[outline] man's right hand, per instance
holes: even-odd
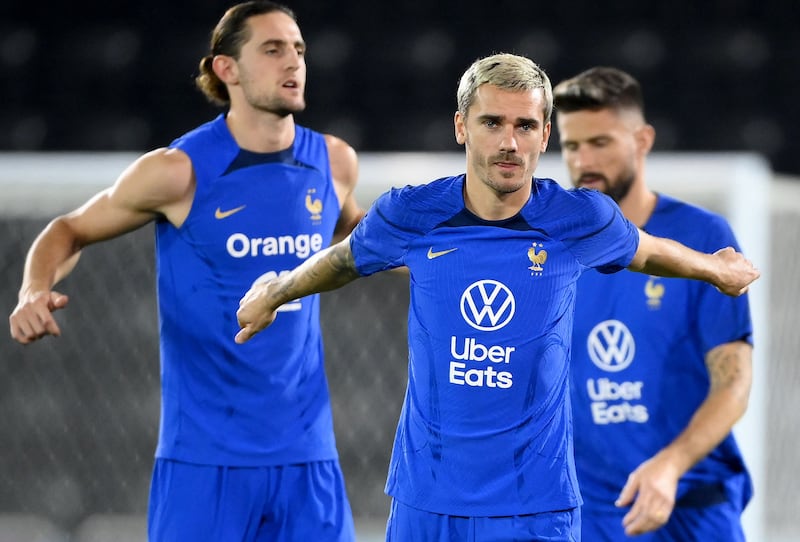
[[[730,296],[738,296],[747,292],[750,284],[760,277],[760,273],[754,266],[752,262],[748,260],[740,253],[731,247],[727,247],[717,251],[712,255],[721,261],[720,268],[720,278],[715,285],[720,292]]]
[[[60,336],[61,332],[53,316],[54,311],[66,307],[69,297],[56,291],[41,291],[21,296],[18,304],[9,318],[10,332],[13,339],[23,344],[29,344],[47,335]]]
[[[270,302],[270,295],[268,289],[269,282],[256,284],[241,298],[239,308],[237,312],[237,319],[241,329],[235,337],[235,343],[242,344],[254,336],[254,335],[270,325],[274,320],[277,314],[276,308],[273,308]]]

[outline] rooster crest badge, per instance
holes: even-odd
[[[533,271],[532,276],[533,274],[540,275],[543,270],[543,266],[546,261],[548,256],[547,251],[542,248],[543,244],[534,242],[531,247],[528,248],[527,255],[532,264],[529,269]]]
[[[654,310],[661,308],[661,301],[665,293],[665,286],[657,280],[661,277],[650,276],[645,285],[645,294],[647,298],[647,304],[649,308]]]
[[[321,214],[323,207],[322,201],[319,199],[313,199],[311,194],[314,194],[316,190],[314,189],[309,189],[305,199],[305,206],[311,216],[312,221],[317,221],[321,220]]]

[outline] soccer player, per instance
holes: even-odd
[[[210,54],[202,59],[197,84],[210,100],[228,107],[226,112],[173,141],[169,146],[144,154],[123,172],[115,184],[69,214],[54,219],[33,243],[27,258],[18,304],[10,318],[11,335],[23,345],[60,331],[52,312],[67,305],[67,297],[51,288],[71,270],[82,248],[154,222],[161,352],[162,402],[161,422],[150,496],[148,530],[151,541],[353,541],[355,529],[335,446],[328,388],[323,366],[318,296],[286,301],[281,322],[245,347],[236,346],[232,338],[238,328],[234,315],[241,293],[253,284],[287,272],[334,241],[344,238],[363,215],[352,195],[358,173],[355,151],[341,139],[296,125],[293,114],[303,111],[306,78],[305,43],[292,11],[279,4],[260,0],[233,5],[222,17],[211,36]]]
[[[740,516],[751,495],[751,481],[731,430],[746,409],[751,382],[752,329],[747,296],[727,297],[710,285],[696,281],[662,278],[626,272],[608,276],[589,271],[579,279],[572,345],[571,390],[575,428],[575,454],[579,481],[584,499],[583,533],[591,541],[621,542],[633,535],[654,531],[635,540],[667,542],[735,542],[744,540]],[[720,216],[648,189],[644,165],[655,138],[654,128],[646,122],[641,85],[629,74],[611,67],[595,67],[562,82],[553,89],[563,158],[574,186],[594,188],[613,197],[626,217],[650,234],[673,239],[706,253],[737,244],[729,224]]]
[[[392,499],[387,535],[388,541],[511,540],[576,541],[580,536],[579,495],[573,460],[568,375],[576,280],[584,270],[595,267],[609,273],[627,267],[640,272],[678,275],[707,280],[729,294],[740,295],[759,274],[748,260],[730,248],[708,255],[639,231],[607,196],[593,190],[564,190],[555,181],[532,176],[551,132],[552,90],[547,75],[528,58],[502,53],[477,60],[463,74],[457,91],[456,140],[466,148],[466,173],[392,191],[381,196],[349,238],[314,256],[290,273],[254,287],[244,295],[237,317],[242,328],[235,341],[245,344],[276,318],[276,309],[286,301],[344,285],[358,277],[407,265],[411,290],[408,327],[409,378],[385,488]]]

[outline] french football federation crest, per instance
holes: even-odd
[[[528,248],[527,255],[532,264],[529,269],[533,271],[532,275],[534,274],[539,275],[543,272],[543,265],[547,259],[548,255],[547,251],[542,248],[543,244],[534,242],[530,248]],[[541,249],[537,253],[537,246]]]
[[[657,281],[659,277],[650,276],[645,286],[645,294],[647,298],[647,303],[648,307],[654,310],[659,309],[661,305],[661,300],[665,293],[665,288],[663,284]]]
[[[313,199],[312,196],[316,191],[315,189],[309,189],[305,199],[305,208],[309,211],[311,220],[314,221],[321,221],[321,214],[323,207],[322,201],[319,199]]]

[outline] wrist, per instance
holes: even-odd
[[[44,293],[48,293],[50,289],[49,285],[38,283],[24,283],[20,288],[18,295],[18,299],[20,300],[33,298]]]

